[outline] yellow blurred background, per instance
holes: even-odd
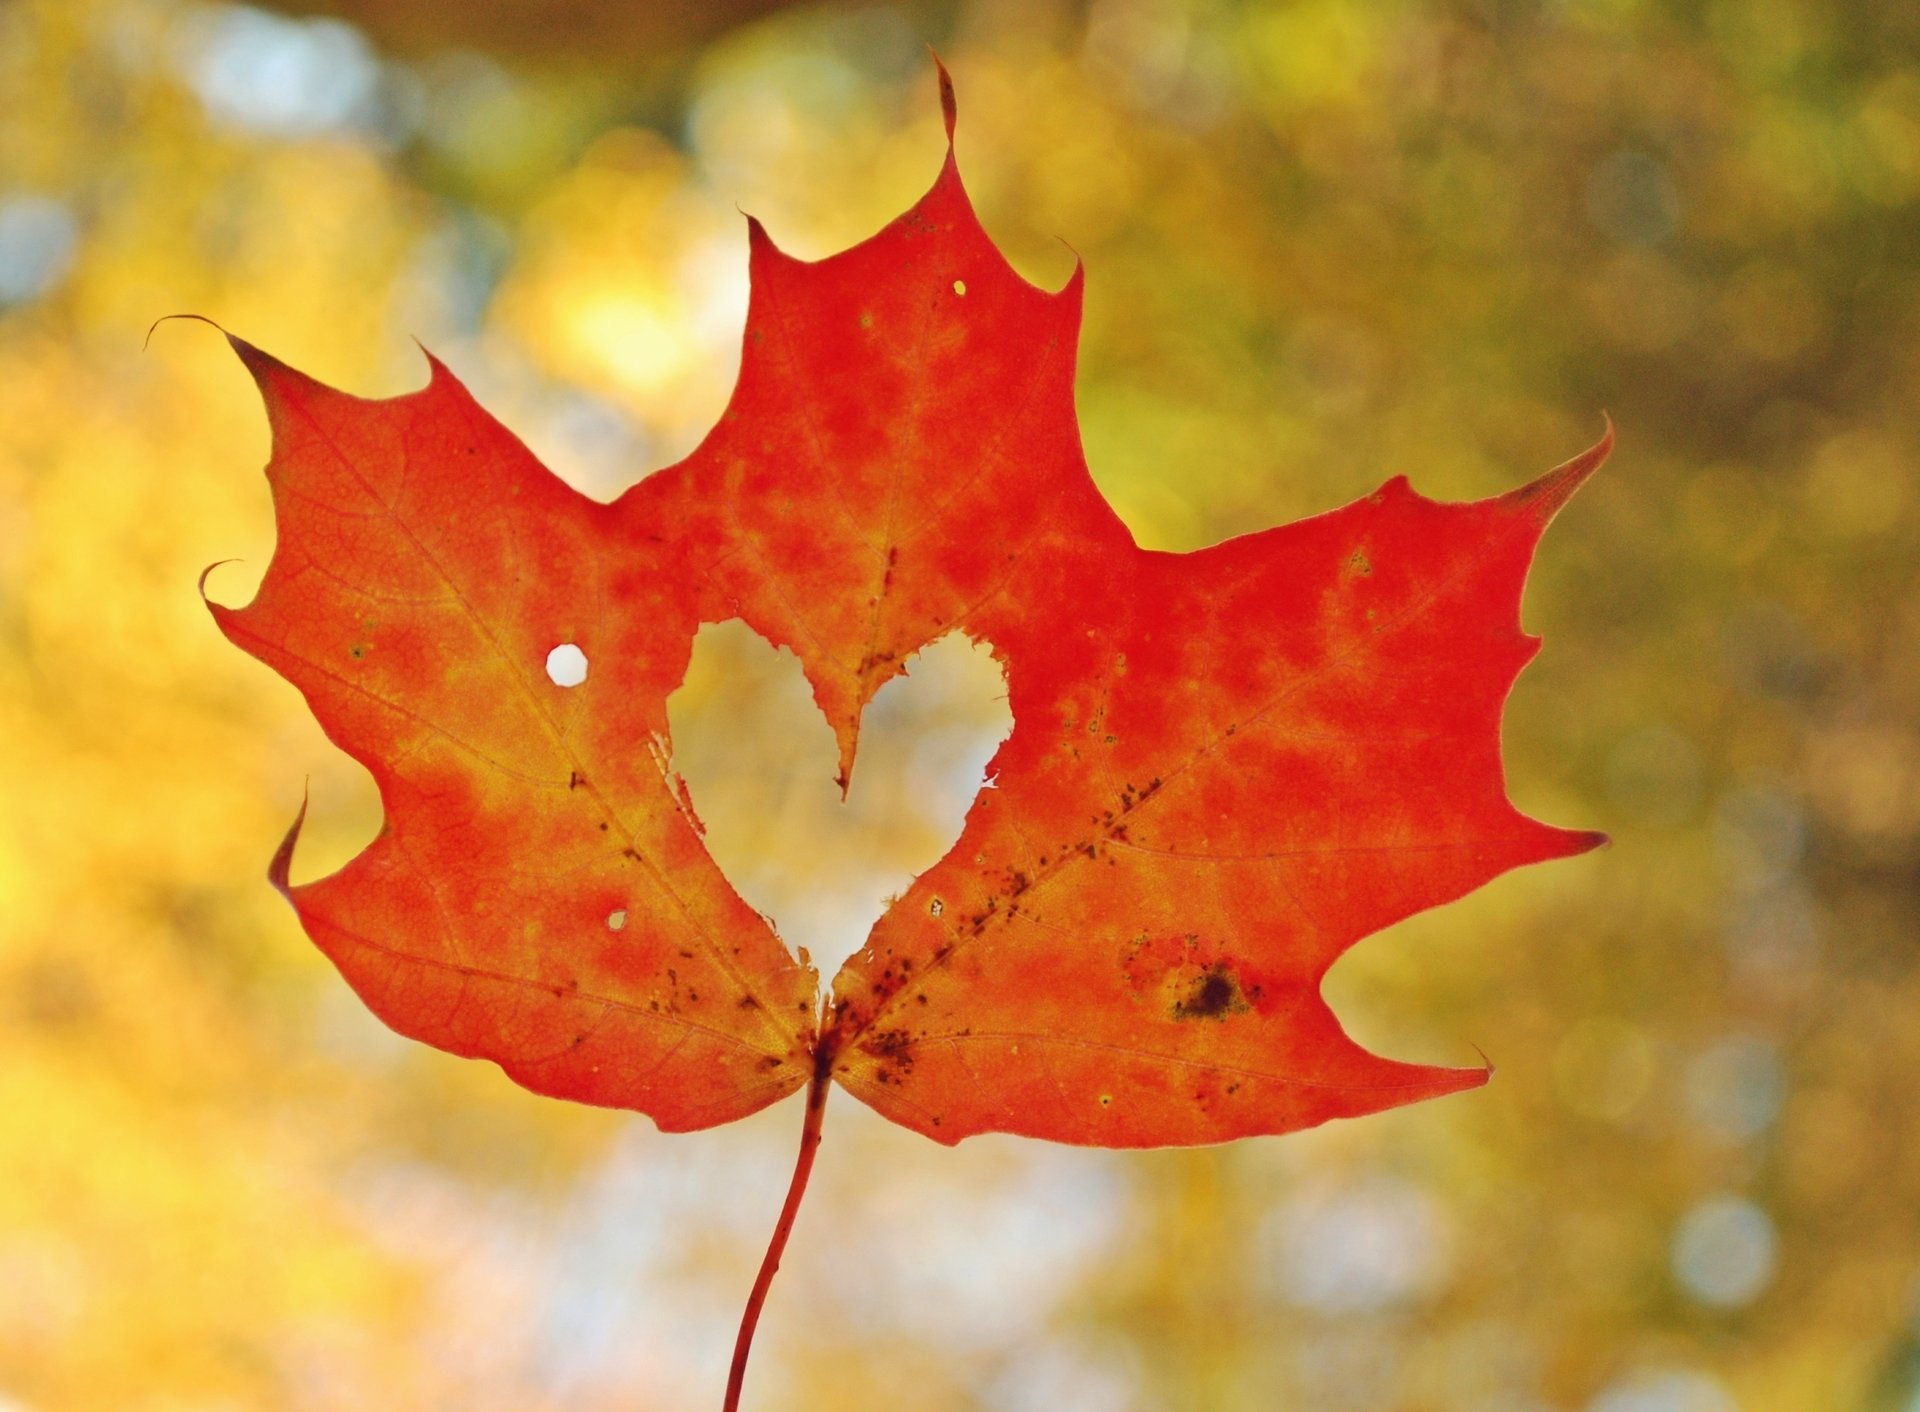
[[[295,876],[330,871],[378,826],[367,778],[325,743],[292,690],[219,639],[193,591],[204,565],[221,600],[244,600],[273,543],[258,399],[216,334],[157,316],[194,311],[351,391],[391,395],[423,380],[417,336],[563,476],[602,497],[689,449],[719,409],[737,361],[749,210],[792,252],[820,256],[872,232],[930,183],[942,153],[928,42],[957,77],[962,165],[988,228],[1034,280],[1089,268],[1081,406],[1093,473],[1145,544],[1183,549],[1347,502],[1397,472],[1449,499],[1498,492],[1590,443],[1610,411],[1621,450],[1548,536],[1525,616],[1548,639],[1506,722],[1513,795],[1534,814],[1614,834],[1611,851],[1520,875],[1361,945],[1329,983],[1355,1034],[1400,1058],[1499,1065],[1486,1090],[1290,1138],[1184,1152],[1112,1155],[992,1137],[938,1149],[841,1100],[748,1379],[752,1408],[1034,1412],[1918,1412],[1920,1373],[1920,20],[1911,0],[954,0],[897,6],[336,3],[330,16],[177,0],[0,0],[0,1407],[4,1412],[704,1408],[717,1404],[735,1319],[790,1170],[797,1107],[693,1137],[523,1094],[492,1070],[401,1043],[364,1014],[263,880],[265,862],[309,781],[315,810]],[[991,664],[949,642],[876,705],[849,807],[790,657],[718,628],[674,705],[676,750],[731,873],[793,940],[847,952],[884,897],[945,847],[1006,718]]]

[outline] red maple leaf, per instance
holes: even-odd
[[[602,506],[558,482],[437,363],[421,392],[372,403],[329,389],[236,339],[270,412],[278,547],[252,604],[211,609],[225,634],[296,684],[333,741],[373,772],[387,816],[380,838],[332,877],[288,885],[297,821],[270,870],[310,934],[374,1011],[402,1034],[497,1064],[534,1091],[647,1113],[666,1131],[723,1124],[806,1087],[802,1158],[740,1334],[726,1406],[736,1406],[750,1333],[810,1170],[827,1090],[836,1082],[892,1120],[946,1143],[987,1130],[1114,1147],[1201,1143],[1284,1132],[1479,1085],[1488,1071],[1397,1064],[1353,1044],[1319,995],[1325,971],[1355,940],[1522,864],[1582,852],[1603,839],[1531,821],[1507,800],[1498,745],[1503,700],[1537,644],[1517,622],[1523,579],[1544,525],[1607,454],[1612,438],[1520,490],[1475,504],[1435,504],[1398,479],[1348,508],[1185,555],[1141,550],[1088,477],[1072,406],[1082,275],[1050,294],[1016,276],[972,214],[950,149],[929,194],[870,241],[816,264],[787,257],[751,222],[751,299],[739,383],[720,423],[692,455]],[[851,771],[862,708],[917,650],[955,629],[990,644],[1007,675],[1014,726],[952,849],[891,907],[821,1001],[816,975],[735,892],[710,857],[668,758],[666,697],[682,681],[697,627],[737,617],[798,655]]]

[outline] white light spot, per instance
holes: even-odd
[[[1686,1094],[1693,1118],[1716,1135],[1733,1141],[1757,1137],[1777,1119],[1785,1095],[1785,1072],[1776,1048],[1761,1037],[1738,1035],[1720,1040],[1695,1059],[1686,1070]]]
[[[1719,1382],[1708,1375],[1690,1370],[1640,1370],[1623,1376],[1607,1386],[1589,1405],[1588,1412],[1737,1412],[1737,1405]]]
[[[952,287],[954,294],[958,296],[964,296],[967,292],[967,286],[963,280],[954,280]]]
[[[73,215],[61,203],[42,196],[22,195],[0,201],[0,304],[23,302],[51,290],[66,273],[73,259],[79,230]]]
[[[1670,1258],[1675,1276],[1687,1291],[1702,1303],[1725,1308],[1742,1307],[1756,1298],[1770,1282],[1774,1270],[1776,1241],[1773,1223],[1761,1208],[1741,1198],[1724,1194],[1699,1203],[1684,1217],[1674,1235]]]
[[[223,124],[273,136],[297,138],[371,126],[377,110],[381,72],[379,63],[358,31],[334,19],[292,20],[245,6],[231,6],[208,12],[190,30],[182,59],[186,77],[210,115]]]
[[[626,924],[628,915],[625,909],[616,909],[609,914],[606,920],[606,924],[609,930],[617,932],[623,929]]]
[[[563,643],[551,649],[546,659],[546,671],[551,681],[558,686],[569,688],[582,684],[588,676],[588,659],[582,650],[574,643]]]
[[[1353,1313],[1380,1310],[1419,1299],[1444,1283],[1449,1261],[1449,1241],[1442,1210],[1428,1194],[1410,1183],[1384,1177],[1364,1180],[1341,1189],[1304,1193],[1269,1214],[1261,1233],[1278,1291],[1294,1304],[1333,1313]]]
[[[1081,1412],[1124,1412],[1142,1404],[1131,1368],[1114,1366],[1113,1356],[1104,1349],[1077,1348],[1063,1345],[1019,1346],[994,1377],[989,1404],[1009,1412],[1047,1412],[1067,1406]],[[985,1255],[975,1255],[983,1264]]]

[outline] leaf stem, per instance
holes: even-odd
[[[797,1161],[783,1207],[747,1302],[736,1339],[722,1412],[738,1412],[748,1357],[760,1314],[794,1225],[821,1139],[824,1109],[831,1082],[831,1055],[824,1045],[816,1057],[814,1073],[807,1092],[805,1117]]]

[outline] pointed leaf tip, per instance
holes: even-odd
[[[428,365],[428,388],[443,391],[451,390],[463,396],[470,397],[463,380],[440,358],[415,337],[414,342]]]
[[[1593,446],[1504,497],[1509,506],[1525,509],[1542,523],[1550,521],[1575,493],[1609,458],[1615,443],[1615,428],[1610,418],[1603,413],[1603,435]]]
[[[761,221],[755,216],[743,212],[748,227],[749,267],[750,273],[763,267],[764,262],[773,257],[785,255]]]
[[[850,729],[837,731],[839,754],[838,770],[835,778],[842,804],[846,803],[850,794],[851,780],[858,752],[859,724],[855,719]]]
[[[236,355],[258,383],[263,383],[268,377],[281,372],[291,372],[290,367],[279,359],[234,334],[222,329],[223,334]]]
[[[1490,1081],[1497,1071],[1496,1067],[1484,1050],[1476,1043],[1469,1041],[1470,1045],[1480,1057],[1482,1067],[1480,1071],[1482,1085]]]
[[[458,381],[444,362],[416,336],[409,337],[428,364],[430,383],[445,378]]]
[[[302,801],[296,816],[270,861],[267,876],[270,884],[291,903],[290,864],[304,823],[310,797],[304,786]]]
[[[957,105],[953,82],[949,72],[937,54],[931,51],[937,74],[945,131],[950,147],[953,143],[956,129]]]

